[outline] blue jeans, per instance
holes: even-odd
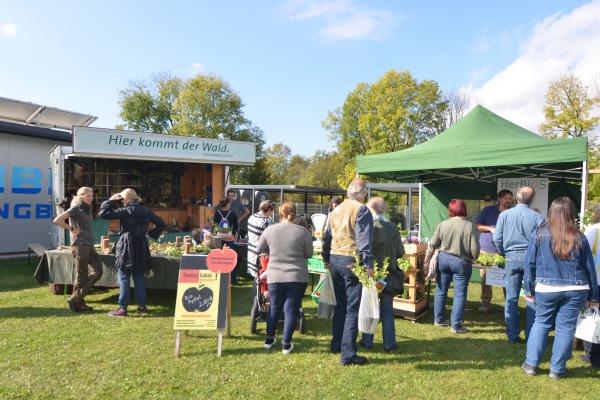
[[[144,279],[144,271],[132,271],[128,269],[118,269],[118,278],[120,291],[118,300],[120,307],[126,310],[130,302],[130,277],[133,275],[134,286],[135,290],[135,296],[138,306],[143,307],[147,306],[147,297]]]
[[[471,277],[472,269],[472,261],[444,252],[439,251],[438,261],[437,283],[434,300],[434,314],[435,322],[441,323],[446,321],[445,314],[445,310],[448,290],[452,281],[454,281],[454,296],[451,317],[451,324],[453,328],[458,328],[463,325],[467,294],[468,284]]]
[[[337,304],[335,308],[332,324],[332,338],[330,346],[332,352],[336,352],[341,351],[341,362],[345,363],[350,361],[356,355],[357,351],[356,340],[358,332],[358,314],[361,298],[362,286],[352,271],[348,266],[355,265],[355,257],[345,256],[331,255],[330,260],[335,293]]]
[[[397,348],[397,343],[395,334],[395,330],[393,308],[393,296],[383,291],[380,295],[380,318],[382,325],[382,332],[384,348],[389,350]],[[373,343],[374,335],[363,333],[361,340],[362,345],[368,348],[372,347]]]
[[[526,363],[538,367],[546,347],[548,334],[555,323],[555,336],[553,345],[550,370],[556,373],[564,374],[566,370],[566,362],[571,358],[573,341],[579,310],[584,307],[589,293],[588,289],[571,291],[547,293],[536,293],[535,298],[537,305],[535,319],[527,344]]]
[[[282,344],[287,345],[291,343],[293,333],[297,323],[299,310],[303,296],[307,286],[307,282],[288,282],[284,283],[268,283],[268,287],[270,303],[270,311],[267,320],[267,338],[274,338],[277,324],[282,311],[284,316],[284,322]]]
[[[518,304],[520,292],[523,285],[524,267],[525,251],[511,251],[505,253],[505,275],[504,282],[506,291],[505,312],[506,333],[509,341],[513,342],[516,341],[520,334],[520,330],[519,309]],[[528,338],[535,316],[535,303],[526,301],[526,316],[525,337]]]

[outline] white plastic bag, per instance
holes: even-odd
[[[600,317],[597,313],[586,310],[586,312],[579,315],[577,321],[577,325],[575,333],[575,337],[585,341],[598,344],[600,341]]]
[[[320,290],[319,300],[319,304],[322,303],[334,306],[338,305],[337,304],[334,291],[333,280],[330,270],[326,270],[322,278],[321,277],[322,283]]]
[[[379,299],[377,290],[374,283],[368,287],[363,285],[358,318],[358,328],[361,333],[374,334],[376,330],[379,318]]]

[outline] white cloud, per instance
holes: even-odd
[[[12,24],[6,24],[0,27],[0,36],[6,36],[13,37],[17,35],[17,27],[16,25],[11,23]]]
[[[193,63],[192,66],[192,71],[194,75],[196,75],[201,73],[204,71],[204,67],[203,64],[197,63]]]
[[[576,9],[568,14],[555,14],[536,24],[531,33],[530,37],[523,42],[517,59],[482,85],[478,85],[474,78],[468,86],[461,88],[472,98],[472,105],[481,104],[496,113],[528,129],[537,132],[539,124],[544,121],[543,108],[546,93],[549,83],[570,70],[592,89],[600,71],[600,1],[594,1]]]
[[[312,0],[296,0],[287,3],[283,8],[286,17],[295,20],[318,20],[326,25],[319,30],[319,35],[331,40],[353,40],[380,39],[389,35],[392,27],[398,19],[393,13],[385,10],[374,9],[369,7],[355,5],[351,0],[328,0],[324,1]]]

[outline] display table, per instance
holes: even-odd
[[[71,250],[67,249],[63,250],[57,250],[47,251],[40,260],[34,274],[35,279],[41,284],[47,282],[55,284],[68,285],[73,284],[75,277],[74,259]],[[147,289],[176,289],[177,287],[180,259],[179,257],[151,256],[151,265],[154,272],[154,276],[150,278],[145,278],[145,284]],[[102,277],[94,286],[107,287],[118,287],[117,272],[115,265],[115,255],[111,254],[107,255],[100,254],[99,256],[103,271]],[[133,278],[131,282],[133,287]]]

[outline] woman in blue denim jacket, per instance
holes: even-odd
[[[555,337],[553,345],[549,377],[558,380],[566,374],[566,362],[571,356],[573,338],[580,309],[586,306],[598,309],[599,292],[592,255],[587,239],[577,228],[575,221],[576,213],[574,203],[568,197],[561,197],[553,201],[549,210],[547,222],[542,224],[532,236],[525,258],[524,292],[528,300],[536,302],[536,313],[535,320],[528,339],[526,358],[521,367],[527,375],[535,375],[546,347],[547,335],[555,324]]]

